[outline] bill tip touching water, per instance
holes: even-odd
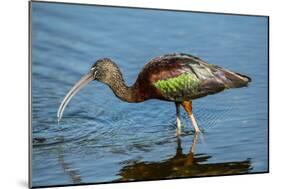
[[[220,92],[226,89],[245,87],[251,82],[251,78],[245,75],[231,71],[215,65],[209,64],[201,59],[192,55],[183,53],[174,53],[157,57],[148,62],[140,72],[134,84],[131,87],[126,85],[121,72],[116,63],[114,63],[110,58],[104,58],[99,60],[91,67],[90,71],[81,78],[68,92],[61,103],[57,113],[58,123],[61,119],[66,107],[74,95],[78,92],[90,82],[96,80],[109,86],[115,95],[120,99],[127,102],[134,103],[142,102],[151,99],[155,99],[173,102],[176,107],[176,118],[177,132],[179,135],[181,130],[180,111],[180,106],[182,106],[189,117],[196,134],[201,132],[192,111],[192,101],[196,99]]]

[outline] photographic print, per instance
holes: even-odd
[[[269,64],[268,59],[269,17],[261,16],[136,8],[32,1],[30,5],[30,181],[31,188],[121,182],[142,181],[258,173],[265,173],[269,172],[268,161],[268,114]]]

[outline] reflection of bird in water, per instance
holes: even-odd
[[[198,134],[195,134],[193,140],[192,145],[188,154],[183,154],[181,146],[181,141],[179,137],[177,146],[176,153],[172,158],[167,159],[160,162],[135,162],[122,168],[118,174],[122,177],[118,180],[124,181],[143,180],[150,180],[170,178],[189,177],[203,176],[220,175],[227,175],[232,174],[247,173],[251,168],[251,164],[250,160],[239,161],[235,162],[211,163],[206,162],[212,157],[201,153],[194,156],[196,144],[198,139]]]
[[[73,184],[78,184],[82,182],[82,181],[79,171],[72,168],[70,163],[67,163],[64,158],[64,153],[63,149],[59,149],[59,152],[58,161],[61,166],[63,170],[70,178]]]
[[[154,58],[144,66],[143,70],[140,72],[136,81],[130,88],[125,83],[121,72],[117,65],[111,60],[107,58],[98,60],[92,67],[88,73],[77,82],[64,98],[60,106],[57,115],[59,121],[63,114],[65,108],[73,96],[87,84],[93,80],[99,81],[109,86],[117,97],[126,102],[142,102],[149,99],[156,99],[174,102],[176,106],[176,112],[177,130],[180,134],[180,118],[179,109],[181,104],[189,116],[196,133],[200,132],[199,128],[192,112],[192,100],[212,94],[220,92],[225,89],[242,87],[246,86],[251,80],[250,78],[244,75],[227,70],[218,66],[209,64],[202,60],[191,55],[180,53],[170,54]]]
[[[58,156],[58,163],[61,167],[63,171],[71,180],[73,184],[78,184],[82,182],[82,179],[78,170],[73,167],[70,163],[65,160],[65,153],[63,148],[64,144],[64,137],[59,137],[57,141],[55,143],[59,143],[57,147],[55,148]],[[53,143],[48,143],[48,141],[46,138],[40,137],[37,137],[33,138],[33,147],[44,146],[52,145]]]

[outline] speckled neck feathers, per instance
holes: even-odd
[[[136,90],[134,86],[130,87],[126,85],[121,72],[117,65],[112,61],[111,60],[106,58],[107,59],[102,59],[98,61],[97,62],[94,66],[97,70],[96,79],[97,80],[109,86],[117,97],[122,100],[128,102],[136,102],[137,100],[137,95]]]
[[[106,83],[112,90],[115,95],[120,99],[127,102],[135,102],[136,94],[133,86],[131,87],[130,87],[126,85],[122,75],[120,71],[119,73],[112,73],[112,80]]]

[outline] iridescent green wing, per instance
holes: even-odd
[[[191,55],[180,53],[166,55],[153,59],[146,67],[146,73],[152,73],[149,78],[153,78],[151,82],[161,93],[167,100],[175,101],[179,101],[190,100],[205,96],[210,94],[214,94],[228,88],[244,86],[246,82],[251,80],[248,78],[243,80],[246,76],[229,71],[222,68],[218,66],[209,64],[206,62],[198,58]]]
[[[195,95],[198,91],[200,85],[200,81],[194,73],[190,72],[186,72],[174,77],[162,80],[158,80],[158,81],[154,83],[154,86],[163,93],[165,97],[171,100],[176,100],[180,101],[185,100],[190,96],[190,97]]]

